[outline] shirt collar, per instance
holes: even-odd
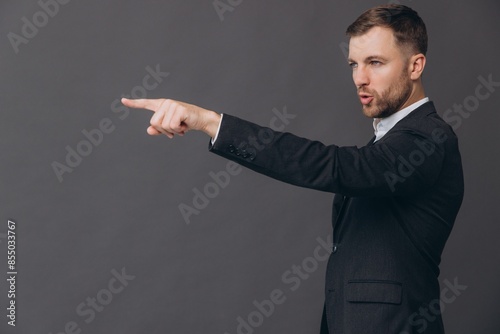
[[[413,111],[425,103],[429,102],[429,98],[426,97],[403,109],[395,113],[388,117],[384,118],[375,118],[373,122],[373,126],[376,138],[375,137],[375,142],[382,138],[385,134],[389,131],[401,120],[407,116]]]

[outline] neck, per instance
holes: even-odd
[[[422,84],[420,83],[416,83],[418,84],[415,84],[413,89],[409,97],[406,102],[401,108],[400,110],[401,110],[417,102],[426,97],[425,91]]]

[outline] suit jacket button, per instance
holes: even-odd
[[[235,150],[235,154],[238,156],[242,155],[241,154],[240,150],[237,148]]]
[[[332,250],[332,254],[337,252],[338,248],[338,246],[337,245],[333,245]]]
[[[243,158],[247,158],[248,156],[248,154],[246,150],[242,150],[242,156]]]
[[[230,153],[234,153],[235,149],[236,148],[232,145],[230,145],[229,144],[228,149]]]

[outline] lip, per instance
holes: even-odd
[[[359,96],[360,100],[363,105],[367,105],[371,103],[373,101],[374,97],[370,95],[366,94],[359,94]]]

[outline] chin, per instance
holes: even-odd
[[[373,106],[363,106],[362,110],[364,115],[367,117],[372,118],[378,118],[380,113],[378,110],[374,110]]]

